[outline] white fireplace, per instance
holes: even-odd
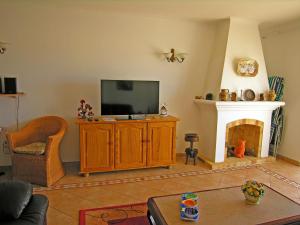
[[[214,97],[215,101],[209,100],[194,100],[199,110],[200,123],[198,132],[200,137],[199,148],[199,153],[201,157],[211,162],[216,163],[224,162],[227,156],[228,145],[235,145],[238,139],[237,135],[246,140],[246,147],[251,148],[255,153],[255,158],[264,158],[268,156],[269,150],[272,111],[279,107],[284,105],[284,102],[258,101],[259,94],[266,94],[269,90],[268,77],[263,54],[259,30],[257,22],[244,19],[234,18],[230,18],[219,21],[216,27],[216,32],[214,42],[215,49],[212,53],[208,69],[207,76],[203,84],[204,90],[201,96],[206,96],[207,93],[212,93]],[[227,89],[238,94],[247,89],[253,90],[256,96],[255,101],[218,101],[218,96],[221,89]],[[237,61],[241,58],[251,58],[256,60],[259,66],[257,75],[253,77],[247,77],[239,76],[236,71]]]
[[[199,150],[201,156],[210,161],[217,163],[224,162],[226,155],[226,134],[228,131],[228,125],[235,123],[254,125],[256,124],[262,127],[261,137],[257,136],[259,140],[259,145],[256,151],[258,158],[268,157],[271,125],[272,111],[285,104],[284,102],[256,101],[251,102],[249,101],[231,102],[199,100],[193,100],[199,108],[201,119],[200,134]]]

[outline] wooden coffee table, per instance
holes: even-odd
[[[153,197],[148,200],[148,217],[153,225],[181,225],[185,224],[190,225],[194,224],[217,225],[251,225],[255,224],[274,225],[288,224],[293,225],[300,224],[300,205],[292,200],[286,197],[274,190],[266,186],[265,187],[265,195],[259,205],[250,205],[245,202],[245,199],[240,187],[233,187],[195,192],[199,198],[199,211],[200,219],[196,222],[184,221],[180,219],[180,202],[181,194],[156,197]]]

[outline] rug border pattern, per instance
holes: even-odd
[[[148,204],[145,202],[141,202],[139,203],[129,204],[121,205],[111,206],[95,208],[92,208],[79,210],[79,225],[86,225],[85,220],[85,213],[90,211],[94,211],[106,209],[110,209],[122,207],[136,206]]]

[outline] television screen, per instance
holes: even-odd
[[[101,80],[101,115],[122,115],[145,114],[158,114],[159,108],[159,81],[145,81],[123,80]]]

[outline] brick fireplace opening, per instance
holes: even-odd
[[[225,160],[227,157],[234,156],[232,153],[233,149],[238,146],[239,140],[245,140],[245,148],[246,150],[245,155],[260,158],[261,154],[262,142],[264,126],[264,123],[261,121],[253,119],[239,119],[241,120],[236,120],[227,124],[226,127],[226,136],[224,156]]]

